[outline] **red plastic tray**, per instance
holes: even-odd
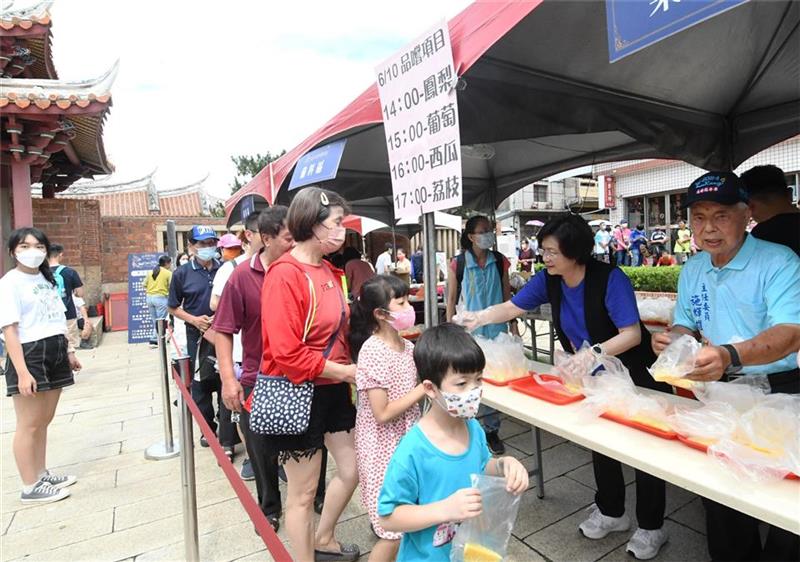
[[[497,380],[492,378],[491,375],[484,373],[482,380],[494,386],[507,386],[516,381],[529,377],[531,373],[524,375],[511,379],[507,379],[503,381]]]
[[[677,437],[679,441],[691,448],[695,449],[704,453],[707,453],[708,449],[708,445],[703,444],[693,440],[691,438],[679,435]],[[800,476],[793,473],[789,473],[784,479],[796,480],[800,480]]]
[[[678,438],[678,434],[673,431],[665,431],[649,425],[638,422],[616,415],[612,413],[606,412],[601,417],[651,434],[664,439],[673,440]]]
[[[540,385],[533,377],[534,372],[530,372],[531,376],[516,380],[511,382],[510,386],[514,390],[533,397],[558,405],[565,405],[577,402],[583,399],[584,395],[580,394],[576,395],[568,394],[564,394]],[[541,379],[548,381],[551,380],[561,382],[561,378],[555,375],[544,374],[540,374]]]
[[[410,341],[414,341],[420,337],[421,333],[422,332],[417,332],[419,333],[414,333],[410,334],[402,335],[403,338]]]

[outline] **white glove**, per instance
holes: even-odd
[[[563,361],[556,365],[555,370],[557,374],[561,375],[563,380],[578,380],[590,374],[597,361],[597,355],[589,348],[583,348]]]
[[[472,332],[484,325],[481,321],[481,313],[484,311],[471,312],[473,311],[462,311],[452,317],[452,322],[465,328],[468,332]]]

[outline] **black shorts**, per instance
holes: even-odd
[[[37,383],[37,392],[52,390],[62,388],[74,384],[73,374],[68,359],[68,345],[67,338],[63,335],[56,335],[35,341],[22,344],[24,359],[28,370]],[[5,371],[7,390],[7,396],[18,395],[18,374],[9,356],[7,356]]]
[[[269,450],[278,453],[278,459],[281,464],[285,463],[289,458],[296,460],[306,457],[311,457],[318,451],[324,448],[324,434],[351,430],[355,427],[356,410],[351,397],[351,386],[345,382],[336,384],[318,385],[314,387],[308,430],[304,434],[296,435],[270,435],[264,436]]]

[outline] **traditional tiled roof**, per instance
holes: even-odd
[[[110,89],[120,68],[117,60],[108,71],[99,77],[81,81],[68,81],[44,79],[12,78],[0,78],[0,109],[13,104],[19,110],[46,110],[53,105],[61,110],[70,110],[74,113],[83,113],[90,112],[94,109],[99,112],[108,109],[102,105],[110,106],[111,98]]]
[[[59,198],[90,199],[100,201],[100,216],[140,217],[149,216],[177,217],[186,216],[199,216],[207,214],[209,199],[217,201],[205,193],[204,184],[208,176],[200,180],[180,187],[168,189],[157,189],[154,179],[155,170],[147,175],[127,182],[119,182],[112,176],[96,181],[83,181],[76,183],[58,195]],[[41,193],[41,188],[33,188],[34,195]]]
[[[46,0],[28,7],[15,9],[13,2],[6,3],[0,11],[0,36],[3,40],[0,44],[0,75],[7,77],[20,76],[31,78],[41,78],[58,79],[53,63],[51,49],[51,20],[49,10],[54,1]]]

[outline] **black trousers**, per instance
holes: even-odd
[[[218,436],[220,443],[223,447],[232,447],[241,442],[235,426],[231,420],[231,413],[223,403],[221,397],[221,381],[218,372],[199,381],[192,377],[191,395],[209,426]],[[201,334],[195,327],[187,324],[186,327],[187,349],[190,359],[190,372],[195,373],[195,361]],[[215,411],[213,401],[215,393],[217,400],[217,414]]]
[[[603,514],[610,517],[621,517],[625,511],[625,484],[622,469],[622,464],[618,461],[597,453],[593,452],[592,457],[597,489],[595,497],[595,503]],[[660,479],[636,469],[636,514],[639,527],[646,530],[657,530],[663,526],[665,507],[665,482]]]
[[[626,491],[622,467],[622,463],[593,451],[592,455],[594,472],[597,488],[595,502],[602,514],[611,517],[621,517],[625,511],[625,495]],[[663,526],[666,493],[664,481],[642,471],[636,470],[636,511],[638,526],[646,530],[657,530]],[[631,369],[631,376],[635,385],[671,394],[671,386],[657,382],[646,372],[637,375],[637,371]]]
[[[271,453],[264,436],[251,431],[249,423],[249,412],[243,409],[240,415],[239,428],[244,436],[248,456],[254,472],[257,494],[257,500],[263,513],[268,516],[272,515],[279,516],[282,511],[282,506],[279,485],[277,454]],[[316,500],[324,500],[326,485],[327,459],[327,449],[323,449],[322,461],[316,495]],[[252,391],[252,387],[243,386],[246,399]]]
[[[760,522],[752,517],[710,500],[703,498],[706,515],[707,537],[709,553],[713,561],[800,561],[800,536],[774,526],[769,527],[765,544],[762,546],[758,528]],[[772,393],[780,393],[797,394],[800,389],[800,379],[790,377],[781,383],[770,381]]]

